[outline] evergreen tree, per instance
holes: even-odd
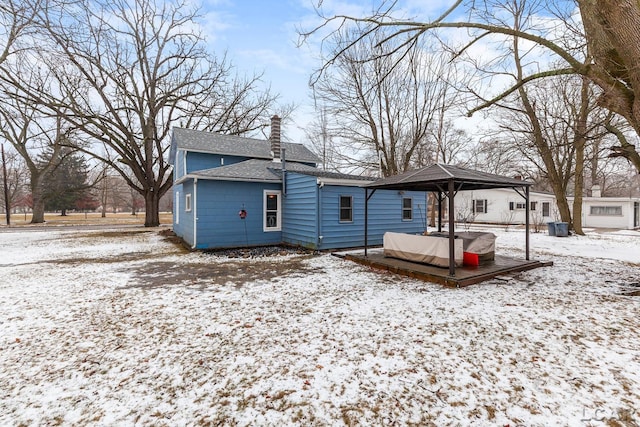
[[[46,183],[44,191],[45,205],[46,209],[52,211],[60,211],[62,216],[66,215],[67,209],[74,209],[79,200],[86,198],[89,189],[87,165],[84,157],[77,152],[69,148],[63,148],[60,161],[57,167],[52,170],[46,177]]]

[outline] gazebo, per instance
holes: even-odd
[[[378,189],[383,189],[403,191],[421,191],[432,192],[436,194],[438,203],[438,231],[442,232],[442,211],[441,207],[445,196],[448,200],[449,276],[454,277],[456,273],[454,254],[455,224],[455,196],[460,191],[501,188],[511,188],[525,199],[526,210],[525,215],[526,220],[525,247],[526,260],[529,261],[529,234],[530,230],[529,213],[529,191],[532,183],[526,181],[445,164],[434,164],[420,169],[378,180],[365,186],[365,209],[364,240],[365,244],[364,255],[367,259],[368,241],[368,202]]]

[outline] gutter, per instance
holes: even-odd
[[[335,185],[344,186],[361,187],[369,184],[375,182],[371,180],[355,180],[349,179],[333,178],[317,177],[317,185]],[[303,174],[305,172],[299,172]]]

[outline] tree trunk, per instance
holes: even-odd
[[[575,173],[573,211],[573,220],[572,227],[576,234],[584,235],[582,228],[582,209],[584,182],[585,149],[587,133],[587,122],[589,114],[589,81],[583,76],[581,88],[581,101],[580,108],[577,119],[576,128],[574,132],[575,162]]]
[[[41,183],[41,174],[34,174],[32,171],[31,180],[32,204],[33,204],[32,211],[32,217],[31,222],[32,224],[41,223],[45,222],[44,216],[45,210],[45,205],[43,195],[43,191]]]
[[[578,0],[586,37],[593,62],[588,68],[587,76],[604,90],[598,100],[600,105],[624,117],[640,136],[640,69],[637,65],[640,61],[640,3],[636,0]],[[640,156],[634,145],[619,147],[617,154],[626,158],[640,171]]]
[[[147,190],[144,195],[145,199],[145,227],[156,227],[160,225],[159,214],[159,208],[160,196],[158,192]]]
[[[11,212],[11,203],[9,191],[9,186],[7,174],[6,160],[4,148],[4,144],[2,144],[2,149],[1,153],[2,157],[3,182],[4,198],[4,202],[5,214],[6,226],[11,224],[10,220]]]

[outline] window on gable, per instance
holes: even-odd
[[[190,193],[185,195],[185,210],[186,212],[190,212],[192,209],[191,195]]]
[[[352,196],[340,196],[339,205],[339,222],[353,222],[353,200]]]
[[[411,198],[403,198],[402,201],[402,220],[407,221],[413,220],[412,200]]]
[[[590,206],[590,215],[599,216],[622,216],[622,206]]]
[[[487,213],[487,200],[485,199],[476,199],[472,201],[472,210],[474,214],[485,213]]]
[[[263,229],[265,232],[270,231],[281,231],[281,191],[274,191],[264,190],[264,206]]]

